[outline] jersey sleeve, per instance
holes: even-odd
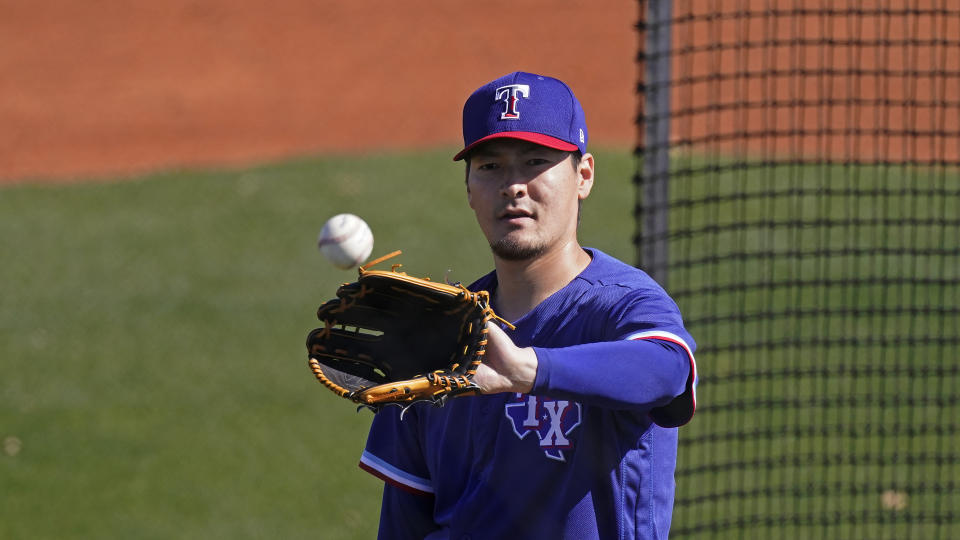
[[[637,410],[648,413],[654,422],[664,427],[676,427],[689,421],[695,412],[697,375],[694,353],[696,344],[684,327],[677,305],[664,293],[656,291],[652,294],[635,294],[625,300],[604,319],[607,327],[602,333],[606,340],[560,348],[534,348],[539,364],[532,393],[572,399],[609,408]]]
[[[432,520],[434,502],[432,497],[420,496],[386,483],[384,487],[377,540],[420,540],[441,529]]]
[[[359,467],[398,489],[420,496],[432,496],[434,491],[431,479],[421,451],[419,432],[419,424],[415,408],[409,408],[401,420],[401,407],[386,407],[376,414],[370,428],[366,445],[360,459]]]

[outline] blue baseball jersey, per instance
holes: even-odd
[[[645,273],[591,248],[592,261],[582,273],[515,323],[509,334],[517,346],[534,348],[538,358],[537,378],[530,394],[497,394],[451,399],[442,408],[425,403],[413,404],[402,417],[400,407],[388,407],[375,415],[359,466],[385,481],[379,538],[386,540],[415,538],[444,539],[660,539],[668,537],[672,514],[678,426],[689,420],[695,408],[696,370],[693,354],[696,344],[684,328],[676,303]],[[493,291],[497,285],[495,272],[476,281],[470,289]]]

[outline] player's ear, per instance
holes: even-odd
[[[581,158],[577,168],[578,188],[578,198],[582,200],[587,198],[592,190],[595,174],[595,166],[594,157],[589,153],[585,153]]]

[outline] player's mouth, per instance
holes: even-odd
[[[528,210],[517,208],[509,208],[502,211],[498,216],[499,221],[511,224],[520,224],[528,220],[534,219],[534,214]]]

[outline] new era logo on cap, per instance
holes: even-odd
[[[570,88],[559,79],[523,72],[514,72],[490,82],[476,90],[466,101],[463,111],[463,125],[464,147],[453,159],[460,160],[476,145],[494,138],[515,138],[566,151],[586,152],[587,132],[585,117],[582,107]]]

